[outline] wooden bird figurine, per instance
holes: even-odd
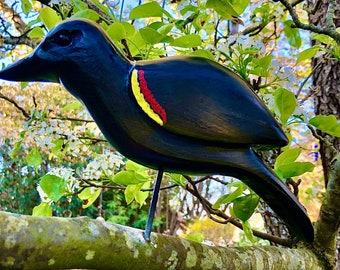
[[[56,26],[30,55],[14,64],[0,71],[0,79],[22,81],[58,82],[84,104],[108,141],[121,153],[131,160],[152,168],[159,170],[151,205],[144,238],[149,239],[156,204],[163,171],[194,175],[213,174],[232,176],[243,181],[263,199],[287,224],[292,233],[304,240],[309,242],[313,241],[313,227],[304,209],[289,190],[252,150],[252,144],[261,145],[285,146],[288,140],[280,127],[266,107],[245,82],[228,69],[213,61],[197,57],[172,57],[156,60],[131,62],[121,53],[102,29],[90,21],[81,19],[73,19],[64,22]]]

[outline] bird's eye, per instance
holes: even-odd
[[[72,37],[70,32],[68,32],[62,31],[64,32],[57,33],[54,37],[53,41],[60,46],[66,46],[70,45],[72,41]]]

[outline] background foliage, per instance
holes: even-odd
[[[313,102],[316,90],[309,81],[311,73],[310,59],[317,55],[327,55],[326,59],[340,60],[339,37],[317,32],[309,36],[308,32],[297,29],[287,6],[279,2],[263,1],[222,1],[218,0],[198,1],[148,1],[144,2],[84,1],[51,2],[23,0],[15,2],[1,1],[1,10],[10,9],[12,13],[3,13],[1,20],[3,66],[20,58],[34,48],[52,27],[66,18],[86,18],[99,23],[124,54],[131,60],[144,60],[177,55],[194,55],[215,60],[234,71],[251,84],[254,90],[264,101],[280,123],[290,139],[290,144],[276,152],[258,149],[282,180],[287,182],[295,192],[299,189],[300,200],[304,203],[313,219],[317,218],[320,201],[323,197],[324,187],[318,152],[319,144],[316,129],[335,137],[340,137],[340,126],[335,115],[314,115]],[[30,84],[23,83],[19,85],[2,83],[0,87],[1,109],[1,186],[0,205],[3,210],[28,214],[48,216],[73,216],[86,215],[144,229],[148,209],[149,195],[156,172],[127,160],[110,147],[81,104],[58,85]],[[221,244],[234,244],[232,239],[225,232],[211,237],[217,225],[206,221],[208,217],[223,223],[231,223],[239,227],[243,226],[246,237],[236,238],[238,245],[245,245],[250,242],[264,244],[269,243],[255,238],[250,228],[256,228],[263,232],[265,228],[256,212],[266,214],[267,208],[260,203],[257,196],[243,184],[233,179],[217,176],[193,177],[168,174],[164,181],[155,224],[157,231],[171,234],[186,233],[189,238],[198,241],[206,239]],[[295,6],[302,23],[306,23],[308,18],[303,6]],[[196,230],[202,222],[208,231]],[[309,46],[309,37],[318,43]],[[9,23],[16,15],[17,25]],[[228,219],[230,215],[242,221]],[[230,227],[229,233],[234,233],[234,227]],[[279,236],[285,235],[280,228]]]

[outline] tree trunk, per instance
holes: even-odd
[[[340,112],[340,62],[337,60],[329,60],[329,54],[312,58],[313,78],[313,85],[317,91],[314,99],[315,105],[315,114],[329,115],[332,114],[339,118]],[[320,153],[324,174],[326,188],[327,188],[331,172],[331,166],[333,162],[340,150],[340,138],[331,136],[318,131],[318,133],[322,139],[320,142]],[[320,3],[314,14],[309,14],[309,19],[310,23],[321,27],[326,27],[327,14],[330,2],[329,0],[323,0],[319,1],[315,1]],[[336,0],[335,6],[334,23],[336,27],[340,27],[340,0]],[[338,258],[338,262],[340,262],[340,253],[339,246],[338,244],[337,254]],[[309,0],[309,8],[313,8],[312,3],[313,1]],[[312,45],[314,45],[316,41],[312,41]]]
[[[339,104],[340,96],[340,62],[337,60],[329,60],[330,55],[324,55],[312,58],[313,76],[313,85],[316,89],[315,102],[315,114],[329,115],[332,114],[338,117],[340,116],[340,102]],[[326,184],[328,183],[330,171],[330,164],[340,149],[340,138],[335,137],[319,132],[319,135],[324,139],[320,141],[320,149]],[[319,7],[314,14],[310,14],[309,19],[311,24],[314,24],[321,27],[325,27],[326,16],[328,9],[328,0],[323,0]],[[337,0],[335,16],[335,21],[336,27],[340,27],[340,0]],[[328,141],[333,147],[326,146]],[[314,45],[316,41],[312,41],[312,45]]]

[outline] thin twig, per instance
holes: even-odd
[[[164,187],[160,187],[160,190],[164,190],[171,189],[175,187],[177,187],[180,185],[174,184],[170,185]],[[148,192],[155,190],[154,189],[154,188],[144,188],[139,191]]]
[[[31,118],[30,114],[23,108],[13,99],[10,98],[6,96],[1,93],[0,94],[0,98],[5,100],[9,102],[15,106],[20,112],[21,110],[21,112],[26,119],[27,120]]]
[[[127,188],[125,186],[117,185],[116,186],[110,185],[106,185],[94,183],[93,181],[82,178],[78,180],[81,182],[83,182],[92,187],[98,188],[102,188],[117,189],[123,189]]]
[[[126,186],[120,185],[112,185],[98,184],[93,182],[93,181],[86,179],[82,179],[84,178],[78,180],[85,183],[89,186],[86,186],[81,186],[87,188],[85,187],[92,186],[90,187],[100,188],[117,189],[121,190],[125,190],[126,188]],[[172,184],[172,185],[161,187],[160,190],[164,190],[171,189],[178,186],[177,184]],[[145,192],[149,192],[154,190],[154,188],[144,188],[139,191]],[[100,181],[100,178],[99,180],[96,181]]]
[[[304,86],[316,70],[318,69],[322,62],[319,62],[318,64],[314,66],[312,70],[309,74],[303,81],[299,87],[299,88],[295,96],[297,99],[300,94]]]
[[[52,116],[47,118],[57,120],[67,121],[80,122],[90,123],[94,123],[94,120],[90,119],[91,120],[77,118],[67,117],[54,117]]]
[[[332,144],[322,137],[318,135],[316,131],[312,125],[308,124],[307,125],[307,126],[310,130],[313,136],[320,141],[322,141],[326,146],[334,149],[335,151],[335,149]]]
[[[213,180],[220,183],[227,186],[228,182],[222,180],[217,177],[214,177],[210,175],[206,176],[204,176],[200,178],[197,180],[192,180],[192,178],[191,177],[187,175],[183,175],[183,177],[187,179],[189,182],[189,180],[193,182],[195,184],[197,184],[206,180],[209,179]]]
[[[124,46],[125,54],[129,60],[134,61],[134,59],[128,46],[126,39],[122,39],[121,42],[122,45]]]
[[[223,212],[218,209],[216,209],[212,208],[212,204],[200,195],[200,194],[195,186],[193,182],[188,180],[189,184],[186,186],[186,190],[192,194],[194,196],[199,199],[203,207],[207,213],[208,217],[217,222],[223,224],[229,223],[229,222],[240,229],[243,230],[243,228],[242,223],[235,219],[227,215]],[[252,230],[254,235],[258,237],[269,241],[274,242],[283,246],[291,247],[292,245],[292,240],[290,239],[285,239],[278,237],[265,233],[256,230]],[[223,219],[224,220],[220,220],[213,217],[213,215],[217,216]]]
[[[301,185],[301,179],[299,179],[295,182],[292,178],[287,178],[286,180],[286,184],[292,186],[293,189],[293,193],[296,198],[298,198],[299,188],[300,183]]]

